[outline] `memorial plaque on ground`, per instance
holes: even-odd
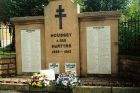
[[[60,73],[65,72],[65,63],[67,62],[76,64],[76,68],[78,72],[77,72],[79,75],[79,34],[78,23],[77,6],[70,0],[51,0],[48,6],[46,7],[45,8],[45,28],[46,26],[45,34],[46,46],[46,66],[49,67],[49,63],[56,62],[60,64]]]

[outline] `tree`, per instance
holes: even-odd
[[[129,0],[128,5],[127,3],[126,9],[123,10],[123,14],[120,21],[119,26],[119,30],[120,40],[119,42],[120,46],[120,50],[122,53],[126,53],[128,55],[139,56],[140,54],[139,52],[136,52],[140,50],[140,32],[139,34],[140,28],[140,24],[139,26],[140,20],[139,22],[140,16],[140,0]]]
[[[0,22],[2,22],[6,24],[9,24],[9,19],[12,17],[30,16],[34,16],[43,15],[44,6],[48,4],[48,0],[0,0]],[[11,50],[15,50],[15,34],[14,27],[10,27],[9,30],[12,36],[12,44],[10,46]]]
[[[17,16],[15,17],[28,16],[34,16],[43,15],[43,9],[44,9],[43,7],[48,4],[49,1],[47,0],[0,0],[0,12],[1,10],[0,17],[0,21],[4,21],[4,20],[8,21],[10,17],[14,17]]]
[[[86,4],[85,9],[82,10],[88,12],[101,11],[106,11],[119,10],[124,9],[127,4],[128,0],[84,0],[84,4],[85,6]]]
[[[25,16],[34,16],[43,15],[43,10],[44,6],[46,6],[49,2],[49,0],[0,0],[0,12],[1,10],[0,16],[0,20],[7,20],[11,17],[13,17],[18,16],[16,17]],[[128,1],[129,0],[73,0],[81,6],[81,10],[85,12],[104,11],[117,10],[124,9]]]
[[[0,23],[1,21],[6,22],[9,17],[9,7],[7,3],[8,3],[8,0],[0,0]]]
[[[128,16],[128,20],[130,17],[135,17],[139,15],[140,15],[140,0],[130,0],[130,1],[127,7],[124,11],[124,14],[127,18]]]

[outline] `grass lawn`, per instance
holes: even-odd
[[[15,51],[11,51],[10,48],[4,48],[0,47],[0,57],[9,56],[15,56],[16,55]]]

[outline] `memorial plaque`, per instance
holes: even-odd
[[[49,69],[53,69],[55,73],[55,74],[59,74],[60,72],[59,63],[49,63]]]
[[[65,63],[65,72],[70,73],[76,75],[76,63]]]
[[[91,27],[87,27],[87,61],[88,73],[91,74],[111,74],[111,35],[110,26],[95,26]]]
[[[41,69],[41,52],[40,37],[40,30],[38,29],[34,30],[21,30],[21,51],[22,55],[21,53],[22,57],[22,72],[39,72]]]

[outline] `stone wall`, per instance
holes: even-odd
[[[140,81],[140,57],[128,56],[124,55],[126,56],[120,56],[120,60],[119,65],[120,76],[124,78],[131,79],[133,81],[137,81],[135,80]]]
[[[65,89],[60,89],[56,87],[53,87],[49,86],[45,88],[30,87],[28,84],[0,84],[0,90],[9,90],[19,91],[23,93],[49,93],[47,92],[52,93],[139,93],[140,91],[140,87],[114,87],[98,86],[84,86],[74,87],[71,92],[69,89],[69,91]],[[10,92],[5,92],[8,93],[12,93]],[[5,93],[4,91],[3,93]],[[0,92],[1,93],[1,91]]]
[[[18,75],[22,75],[23,74],[22,67],[22,56],[23,58],[22,51],[22,47],[24,46],[21,46],[21,32],[25,30],[33,30],[40,29],[40,34],[41,50],[41,68],[44,69],[45,69],[45,51],[44,53],[45,46],[43,45],[45,45],[44,41],[45,43],[44,39],[45,41],[44,37],[45,39],[44,24],[44,17],[42,16],[31,16],[33,17],[27,16],[29,17],[19,17],[11,18],[11,21],[14,22],[15,28],[15,38],[16,46],[15,44],[16,48],[16,63],[17,73]],[[27,49],[26,51],[28,52]]]
[[[5,77],[9,76],[16,75],[16,58],[14,57],[1,57],[0,60],[0,77]]]
[[[117,76],[118,72],[118,54],[117,56],[118,52],[118,19],[120,15],[120,12],[116,11],[105,12],[101,11],[103,12],[98,12],[82,13],[78,14],[79,21],[80,37],[80,58],[81,74],[83,76],[87,76],[88,72],[88,68],[87,65],[88,61],[87,60],[89,55],[87,55],[87,27],[102,26],[110,26],[111,36],[111,71],[113,72],[111,72],[113,76]],[[91,41],[93,44],[93,39]],[[100,56],[99,58],[101,58]]]

